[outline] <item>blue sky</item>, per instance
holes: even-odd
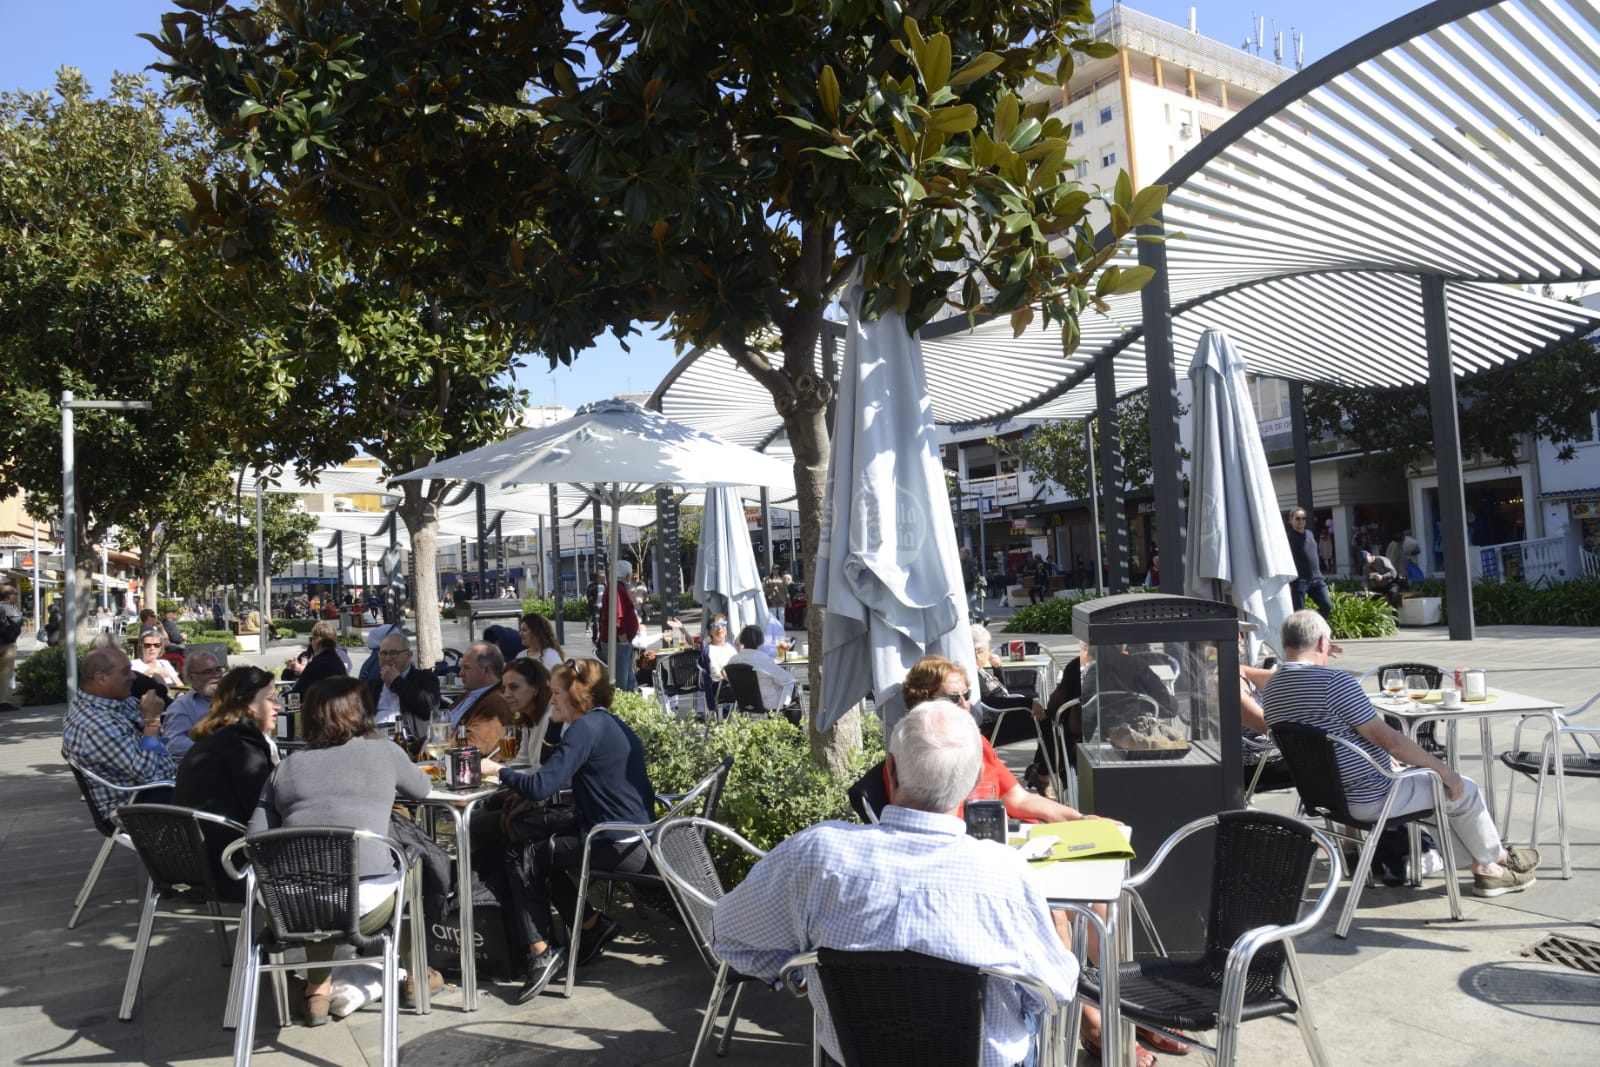
[[[40,91],[53,87],[55,70],[64,65],[80,67],[97,93],[107,87],[112,71],[137,71],[158,58],[153,48],[135,34],[159,31],[161,13],[174,9],[169,0],[0,0],[0,89]],[[1291,57],[1290,29],[1304,33],[1308,63],[1419,4],[1351,0],[1338,4],[1309,4],[1297,0],[1261,0],[1219,0],[1196,4],[1166,0],[1138,0],[1129,7],[1176,23],[1186,25],[1191,5],[1198,8],[1198,30],[1205,35],[1236,46],[1252,35],[1255,16],[1266,16],[1268,40],[1263,56],[1270,59],[1273,24],[1285,37],[1285,52]],[[626,354],[610,338],[580,356],[572,366],[549,371],[541,359],[523,371],[520,379],[535,403],[557,403],[570,407],[619,392],[649,392],[675,362],[670,343],[635,336]]]

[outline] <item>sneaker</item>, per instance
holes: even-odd
[[[528,961],[525,982],[516,996],[516,1003],[523,1004],[537,996],[545,989],[553,978],[565,965],[567,953],[564,947],[550,946],[542,953]]]
[[[580,967],[587,964],[597,957],[604,945],[619,933],[620,927],[613,919],[601,913],[594,927],[580,930],[577,945],[577,963]]]
[[[1507,866],[1502,865],[1503,874],[1492,877],[1481,873],[1474,875],[1473,894],[1480,897],[1495,897],[1509,893],[1521,891],[1536,881],[1533,871],[1517,871]]]
[[[1521,872],[1531,872],[1537,869],[1541,861],[1540,853],[1537,849],[1513,846],[1508,846],[1506,850],[1508,858],[1503,865],[1514,871]]]

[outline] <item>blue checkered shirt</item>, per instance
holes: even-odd
[[[70,703],[64,722],[62,750],[64,755],[86,769],[111,782],[130,786],[175,778],[177,762],[159,739],[143,736],[142,717],[136,701],[103,698],[78,690]],[[91,782],[89,786],[91,798],[102,815],[107,818],[116,807],[129,802],[128,795],[114,792]]]
[[[913,951],[969,965],[1009,967],[1034,975],[1051,987],[1062,1004],[1074,997],[1079,967],[1056,933],[1046,899],[1030,881],[1026,861],[1008,847],[967,837],[964,823],[956,818],[888,805],[878,826],[825,822],[794,835],[757,863],[743,883],[718,902],[713,915],[713,949],[735,971],[772,982],[790,956],[821,947],[859,951]],[[1013,983],[992,979],[985,1001],[983,1067],[1008,1067],[1028,1059],[1040,1005]],[[834,1058],[843,1061],[824,999],[817,990],[811,997],[823,1045]]]

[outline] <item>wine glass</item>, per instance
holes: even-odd
[[[1382,687],[1389,695],[1392,701],[1398,701],[1400,693],[1404,690],[1406,685],[1404,673],[1399,669],[1390,669],[1383,672],[1382,679]]]
[[[449,745],[450,724],[447,718],[437,718],[430,721],[429,732],[425,745],[425,751],[431,759],[438,760],[443,757]]]
[[[1427,696],[1430,689],[1427,677],[1419,673],[1406,675],[1405,686],[1409,699],[1414,702],[1420,702]]]

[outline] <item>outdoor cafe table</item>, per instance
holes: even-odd
[[[1030,670],[1036,675],[1036,698],[1042,703],[1047,701],[1057,682],[1057,665],[1053,659],[1044,655],[1031,655],[1016,660],[1007,655],[1003,647],[995,651],[1000,661],[996,669],[1003,683],[1011,671]],[[1008,681],[1007,688],[1012,688]]]
[[[496,781],[472,790],[451,790],[435,784],[423,801],[423,805],[448,812],[453,822],[455,834],[459,915],[459,937],[458,948],[463,996],[463,1011],[477,1011],[476,959],[473,949],[474,942],[470,818],[478,804],[496,793],[503,787]]]
[[[1558,711],[1561,705],[1550,700],[1490,687],[1487,701],[1463,701],[1460,707],[1447,708],[1439,701],[1438,690],[1431,691],[1428,699],[1419,702],[1404,699],[1391,703],[1387,694],[1381,691],[1369,694],[1374,708],[1382,713],[1399,719],[1408,738],[1415,741],[1421,725],[1428,722],[1444,723],[1450,728],[1452,739],[1456,722],[1478,719],[1483,767],[1480,790],[1492,814],[1495,794],[1494,779],[1495,771],[1491,720],[1500,716],[1520,718],[1530,716],[1544,718],[1553,734],[1560,726]],[[1559,759],[1556,766],[1558,819],[1565,825],[1565,799]],[[1562,878],[1571,879],[1570,843],[1564,838],[1561,842]],[[1447,747],[1447,760],[1452,769],[1457,765],[1456,746],[1451,742]]]
[[[1129,864],[1126,859],[1082,859],[1029,865],[1033,881],[1052,905],[1070,904],[1088,908],[1095,904],[1104,904],[1107,916],[1099,940],[1100,1003],[1102,1015],[1102,1064],[1122,1066],[1124,1048],[1133,1054],[1135,1046],[1133,1027],[1122,1023],[1118,982],[1118,964],[1124,956],[1131,958],[1131,935],[1118,920],[1123,881],[1127,877]],[[1067,1049],[1068,1063],[1076,1062],[1076,1049]],[[1121,831],[1131,840],[1131,827],[1124,825]],[[1129,1065],[1133,1064],[1136,1053],[1126,1060]]]

